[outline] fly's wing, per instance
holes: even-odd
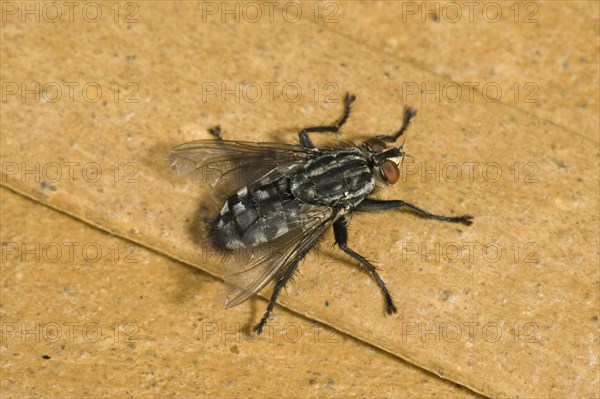
[[[298,259],[303,257],[315,244],[334,220],[334,214],[332,208],[307,204],[303,204],[300,212],[301,216],[300,220],[288,226],[289,231],[274,241],[246,250],[252,252],[247,259],[237,259],[235,263],[230,263],[226,269],[225,281],[228,288],[228,294],[224,304],[228,308],[238,305],[263,288],[274,278],[285,275]]]
[[[172,168],[178,173],[187,176],[196,181],[214,186],[221,184],[227,184],[241,186],[246,185],[263,177],[274,170],[280,175],[290,172],[303,165],[314,156],[318,150],[304,148],[300,146],[274,143],[258,143],[239,141],[213,140],[198,140],[179,145],[171,150],[168,161]]]

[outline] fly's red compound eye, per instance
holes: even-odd
[[[400,174],[399,168],[397,164],[390,160],[386,160],[381,164],[380,169],[387,183],[391,185],[395,184],[399,180]]]
[[[376,137],[373,137],[366,140],[366,143],[371,150],[375,153],[378,153],[384,151],[387,147],[386,143],[382,140]]]

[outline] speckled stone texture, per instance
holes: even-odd
[[[598,197],[598,2],[502,2],[502,18],[492,22],[493,12],[453,22],[452,3],[427,3],[434,14],[424,14],[419,2],[264,3],[178,2],[156,1],[74,6],[72,14],[60,3],[2,2],[1,63],[2,88],[0,153],[2,164],[1,392],[3,397],[350,397],[596,397],[598,392]],[[315,137],[318,144],[361,140],[398,129],[406,104],[419,110],[406,139],[408,158],[398,185],[378,190],[377,197],[407,200],[436,213],[475,216],[470,228],[424,220],[405,212],[354,215],[349,233],[351,247],[375,262],[401,310],[395,318],[384,317],[382,297],[373,279],[333,247],[331,231],[326,233],[320,250],[307,256],[294,283],[282,294],[272,320],[272,333],[255,342],[239,330],[262,315],[267,302],[257,297],[235,308],[223,310],[223,265],[201,238],[199,218],[213,216],[221,205],[216,190],[175,175],[165,161],[171,147],[189,140],[208,138],[207,128],[220,124],[227,139],[294,142],[300,128],[329,123],[339,116],[345,92],[357,95],[350,118],[339,137]],[[496,101],[492,90],[499,86],[504,95]],[[259,295],[269,298],[270,287]]]

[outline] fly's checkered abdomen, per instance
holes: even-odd
[[[375,189],[375,181],[367,160],[359,148],[347,148],[328,152],[308,162],[304,169],[295,175],[291,184],[291,193],[300,200],[309,203],[328,205],[358,203]]]
[[[241,248],[250,248],[276,239],[289,231],[289,227],[300,220],[300,209],[302,204],[295,199],[290,191],[290,180],[286,176],[275,181],[249,191],[247,187],[242,188],[228,199],[214,223],[213,228],[213,237],[216,245],[220,248],[231,250]]]

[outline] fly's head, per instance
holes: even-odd
[[[399,168],[403,160],[406,155],[403,151],[404,145],[388,147],[385,141],[378,137],[372,137],[362,143],[362,148],[368,159],[371,168],[380,180],[389,185],[393,185],[399,180],[400,174],[400,170]]]

